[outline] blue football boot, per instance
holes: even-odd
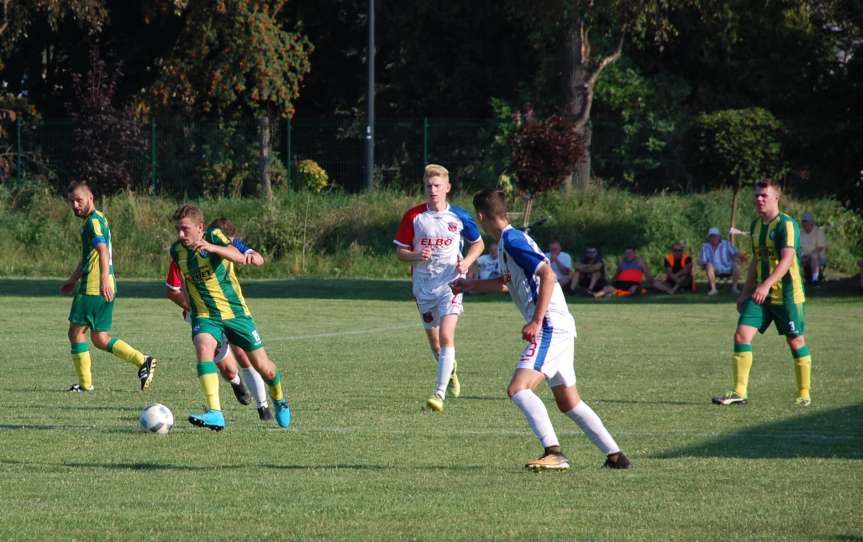
[[[280,427],[285,428],[289,426],[291,422],[292,417],[290,409],[284,400],[274,402],[275,410],[275,417],[277,422]]]
[[[206,410],[205,412],[199,415],[190,415],[188,419],[191,424],[200,427],[204,427],[216,431],[222,431],[226,426],[223,412],[219,410]]]

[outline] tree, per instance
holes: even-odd
[[[731,208],[731,228],[735,228],[738,194],[744,183],[751,183],[767,177],[780,179],[787,173],[788,167],[782,155],[781,140],[782,124],[769,112],[761,107],[735,110],[725,110],[697,115],[690,131],[689,155],[692,169],[707,187],[730,187],[733,193]]]
[[[566,173],[571,172],[584,153],[584,147],[582,139],[565,115],[554,115],[542,121],[535,119],[532,110],[528,109],[524,116],[519,118],[511,140],[512,154],[512,163],[516,171],[517,187],[526,196],[526,204],[523,218],[524,226],[527,227],[535,198],[543,192],[560,186]]]
[[[593,0],[541,0],[538,5],[534,3],[514,2],[511,8],[513,16],[525,21],[533,21],[535,27],[529,30],[533,37],[531,41],[541,59],[537,73],[539,80],[559,79],[557,88],[563,87],[562,102],[574,129],[583,138],[585,151],[566,183],[567,190],[574,185],[581,190],[589,184],[591,170],[590,159],[591,129],[590,121],[596,82],[605,69],[620,58],[627,40],[648,41],[660,47],[674,35],[675,30],[670,18],[674,10],[691,4],[696,0],[610,0],[597,2]],[[552,54],[555,49],[564,54]]]
[[[101,193],[109,193],[133,188],[135,179],[135,163],[138,156],[145,155],[148,145],[148,140],[142,126],[134,117],[131,105],[119,106],[115,103],[116,88],[123,73],[118,65],[110,73],[95,47],[90,53],[90,69],[85,75],[77,74],[73,75],[76,97],[75,102],[66,105],[74,121],[71,173],[76,179],[89,181]]]
[[[262,190],[269,199],[273,196],[268,167],[272,121],[277,117],[290,118],[294,115],[294,100],[299,96],[302,79],[310,69],[309,55],[314,47],[300,31],[287,32],[280,26],[277,18],[287,0],[221,0],[215,3],[208,0],[190,0],[179,3],[184,25],[171,53],[158,64],[162,74],[151,90],[159,108],[183,110],[204,115],[256,115],[260,120],[260,165]]]

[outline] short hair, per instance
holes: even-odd
[[[75,191],[79,189],[85,189],[92,194],[94,193],[88,182],[84,180],[76,180],[69,183],[67,191],[67,194],[71,195]]]
[[[173,215],[173,219],[176,223],[185,218],[190,218],[200,224],[203,224],[204,220],[204,216],[202,210],[194,205],[184,204],[175,211]]]
[[[769,178],[765,178],[755,183],[755,189],[763,189],[772,187],[778,194],[782,194],[782,189],[779,183],[775,179]]]
[[[440,165],[436,164],[429,164],[425,166],[424,173],[423,182],[425,182],[432,177],[438,176],[445,178],[449,183],[449,174],[448,170],[444,167]]]
[[[210,223],[209,228],[215,228],[221,230],[224,235],[228,237],[234,237],[236,234],[236,229],[233,223],[228,219],[224,217],[221,217],[214,220]]]
[[[484,214],[490,217],[501,218],[506,219],[507,211],[506,197],[503,191],[491,189],[484,189],[474,195],[473,200],[473,204],[476,211]]]

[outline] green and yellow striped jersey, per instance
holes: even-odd
[[[791,216],[780,212],[775,218],[766,224],[760,219],[753,221],[750,232],[751,236],[757,283],[763,282],[776,268],[781,258],[781,253],[784,248],[793,248],[796,254],[787,273],[770,288],[769,302],[776,305],[787,304],[802,304],[805,300],[803,285],[802,268],[799,257],[799,225]]]
[[[214,254],[195,252],[185,247],[180,241],[175,241],[170,248],[170,256],[177,265],[183,278],[184,285],[191,301],[192,317],[220,320],[228,320],[241,316],[250,316],[251,314],[245,302],[239,282],[234,271],[233,263]],[[204,237],[207,242],[221,246],[231,246],[229,238],[220,230],[215,228],[206,230]]]
[[[95,247],[103,243],[107,246],[109,274],[112,288],[116,291],[116,285],[114,277],[111,234],[107,220],[101,212],[95,210],[87,216],[81,229],[82,250],[81,277],[78,293],[86,295],[100,295],[100,277],[99,254]]]

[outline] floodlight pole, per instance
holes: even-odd
[[[374,126],[375,122],[374,115],[375,111],[374,96],[375,70],[375,0],[368,0],[368,43],[367,56],[368,78],[367,101],[367,122],[365,130],[365,147],[366,151],[365,168],[365,185],[367,190],[373,190],[374,154]]]

